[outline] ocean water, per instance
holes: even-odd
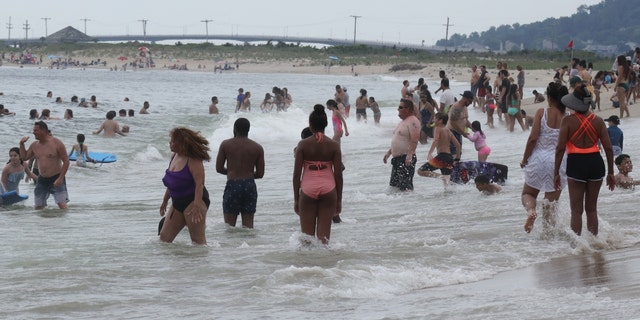
[[[636,213],[638,190],[601,190],[599,203],[600,233],[597,238],[586,235],[577,238],[570,230],[567,191],[560,198],[558,226],[544,231],[539,219],[531,235],[522,231],[526,215],[520,201],[523,179],[519,166],[528,132],[509,133],[503,126],[485,130],[492,153],[488,160],[509,166],[509,177],[500,195],[482,196],[472,185],[454,185],[445,191],[440,180],[414,176],[415,192],[399,193],[388,188],[390,165],[381,162],[395,129],[402,76],[359,76],[278,74],[249,74],[161,71],[56,70],[3,66],[0,70],[0,102],[18,115],[0,118],[0,149],[8,161],[8,151],[25,135],[33,142],[33,121],[28,119],[28,110],[50,108],[53,116],[61,118],[66,107],[74,110],[74,120],[48,120],[51,131],[71,149],[77,133],[85,133],[89,150],[117,153],[118,162],[81,168],[72,165],[66,177],[70,200],[67,212],[57,209],[50,198],[47,210],[33,211],[33,184],[22,183],[20,189],[32,198],[20,204],[0,209],[0,302],[0,319],[145,319],[156,318],[229,319],[537,319],[577,318],[608,319],[634,318],[640,310],[638,295],[611,294],[607,283],[551,287],[534,285],[511,291],[478,284],[531,267],[548,265],[554,259],[571,257],[586,258],[628,249],[637,250],[640,237]],[[254,230],[226,227],[222,218],[222,194],[227,177],[215,173],[215,162],[206,163],[206,185],[213,201],[207,215],[208,247],[192,246],[185,229],[172,244],[161,243],[156,237],[160,203],[165,190],[161,180],[170,158],[168,131],[175,126],[188,126],[208,137],[214,159],[221,141],[232,136],[233,121],[242,115],[252,121],[249,136],[265,148],[266,166],[265,178],[257,181],[259,196]],[[293,210],[292,186],[293,152],[313,105],[333,97],[335,84],[347,85],[353,103],[360,88],[365,88],[382,106],[381,125],[347,120],[351,135],[342,140],[345,167],[342,223],[333,225],[330,246],[300,247],[299,221]],[[273,86],[288,87],[295,105],[286,113],[233,113],[236,91],[239,86],[252,93],[254,111]],[[136,117],[116,119],[132,128],[129,136],[108,139],[90,134],[98,128],[108,110],[135,109]],[[70,103],[56,104],[44,96],[48,90],[68,101],[72,95],[88,98],[97,95],[98,109],[83,109]],[[632,117],[620,126],[630,138],[637,134],[640,122]],[[638,140],[628,138],[624,149],[634,158],[640,156]],[[210,97],[219,96],[221,115],[207,114]],[[463,142],[463,160],[476,160],[472,142]],[[151,102],[150,115],[136,115],[145,100]],[[418,146],[419,165],[425,161],[429,145]],[[470,109],[471,120],[484,121],[484,113]],[[435,75],[424,75],[433,91],[436,87]],[[454,83],[453,90],[461,94],[467,84]],[[507,277],[506,284],[520,279]]]

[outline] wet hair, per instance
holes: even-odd
[[[116,112],[112,110],[113,111],[108,111],[106,114],[106,118],[109,120],[113,120],[115,118],[116,114]]]
[[[367,90],[365,89],[360,89],[360,92],[361,96],[366,96],[367,94]]]
[[[43,109],[41,113],[41,118],[46,117],[50,117],[50,110],[48,109]]]
[[[213,101],[217,102],[218,101],[218,97],[217,96],[213,96],[211,99],[212,102],[215,102]]]
[[[479,121],[474,121],[471,123],[471,127],[474,131],[481,132],[479,133],[483,136],[485,136],[481,128],[481,125]]]
[[[41,129],[46,130],[48,132],[50,132],[48,128],[48,126],[45,122],[41,120],[42,121],[35,122],[34,126],[36,126]]]
[[[337,110],[338,106],[338,105],[336,101],[332,99],[330,99],[326,101],[327,108],[332,107],[336,108]]]
[[[449,119],[448,114],[447,114],[443,112],[439,112],[435,114],[435,119],[439,119],[442,120],[444,126],[445,125],[446,125]]]
[[[305,127],[301,132],[301,139],[305,139],[313,135],[313,134],[312,130],[308,127]]]
[[[372,95],[371,97],[370,95],[369,100],[375,102],[375,99]]]
[[[309,126],[313,132],[324,132],[324,131],[328,124],[327,116],[325,110],[324,106],[320,104],[314,105],[314,109],[309,116]]]
[[[127,114],[127,110],[125,109],[120,109],[119,111],[119,115],[125,115]]]
[[[488,176],[486,175],[478,175],[474,180],[475,183],[478,184],[490,184],[490,180]]]
[[[445,76],[445,72],[444,70],[440,70],[439,73],[439,77],[441,78],[445,78],[446,74]]]
[[[404,103],[404,107],[412,111],[414,110],[414,104],[412,100],[408,99],[401,99],[400,102]]]
[[[69,118],[73,118],[73,110],[71,109],[66,109],[66,112],[69,116]]]
[[[133,109],[129,109],[128,111],[128,115],[129,117],[133,117],[135,115],[135,111]]]
[[[550,82],[546,90],[546,93],[549,99],[554,101],[557,102],[557,105],[561,112],[564,113],[566,109],[566,107],[561,101],[562,97],[567,94],[568,94],[568,89],[567,87],[556,82]]]
[[[534,90],[531,92],[535,95],[537,95],[538,94],[537,90]]]
[[[143,106],[143,108],[147,109],[151,106],[150,105],[148,101],[144,101]]]
[[[20,164],[24,163],[23,162],[22,158],[20,156],[20,149],[17,147],[12,147],[11,149],[10,147],[9,153],[13,152],[17,153],[20,161]],[[10,163],[10,159],[7,163],[7,164]]]
[[[77,137],[77,141],[81,146],[84,143],[85,139],[85,135],[83,134],[78,134]]]
[[[209,148],[209,141],[199,133],[185,127],[177,127],[171,130],[170,135],[173,144],[172,144],[174,151],[178,154],[197,159],[202,160],[210,161]]]
[[[625,159],[630,159],[630,156],[626,154],[619,154],[615,159],[614,163],[619,166],[619,164],[620,166]]]
[[[32,120],[38,118],[38,113],[37,109],[31,109],[29,115],[30,113],[30,119]]]
[[[235,121],[234,126],[234,136],[247,137],[250,129],[250,123],[248,119],[244,118],[239,118]]]

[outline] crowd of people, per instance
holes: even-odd
[[[558,199],[563,189],[568,186],[571,212],[571,227],[578,236],[582,231],[582,215],[586,212],[587,230],[594,235],[598,235],[597,200],[603,181],[612,191],[614,187],[631,188],[640,183],[631,178],[632,165],[630,156],[623,153],[623,132],[618,126],[622,117],[629,114],[626,102],[636,96],[631,93],[630,76],[625,65],[630,62],[623,55],[617,58],[617,73],[604,75],[599,72],[592,79],[584,61],[577,59],[568,73],[570,86],[565,86],[564,72],[559,71],[543,93],[534,91],[534,103],[547,103],[533,115],[528,117],[521,108],[525,76],[523,68],[518,65],[516,78],[511,77],[506,63],[497,63],[497,76],[491,87],[491,77],[485,65],[471,67],[470,88],[459,95],[454,94],[444,70],[440,74],[439,101],[435,101],[423,77],[413,88],[408,80],[403,81],[397,110],[400,121],[393,132],[390,147],[382,158],[384,163],[391,162],[390,186],[402,191],[412,191],[415,171],[421,176],[441,178],[447,189],[452,170],[461,159],[463,137],[474,144],[478,162],[485,163],[492,151],[480,121],[469,121],[468,107],[476,108],[487,115],[486,127],[494,128],[493,112],[508,131],[513,131],[516,122],[529,134],[520,165],[524,173],[521,201],[527,215],[523,230],[530,233],[537,217],[537,198],[540,192],[545,193],[542,208],[545,227],[554,225]],[[315,106],[309,117],[307,132],[296,147],[293,176],[294,210],[299,215],[301,232],[327,244],[330,238],[331,224],[341,220],[343,173],[341,139],[349,134],[347,123],[351,109],[350,98],[346,87],[336,84],[333,98]],[[204,161],[211,161],[209,142],[197,132],[183,126],[170,130],[171,159],[163,179],[166,191],[160,206],[161,221],[158,232],[162,241],[171,242],[185,226],[195,244],[206,244],[205,227],[206,214],[210,203],[208,192],[204,186]],[[10,159],[2,174],[2,192],[18,189],[17,183],[26,176],[36,182],[34,201],[36,209],[44,209],[51,194],[59,208],[66,209],[68,198],[65,176],[69,166],[69,154],[92,163],[83,134],[77,135],[77,142],[68,154],[63,143],[50,133],[44,120],[54,120],[46,108],[39,114],[34,108],[29,117],[37,121],[32,131],[36,141],[27,147],[28,136],[21,138],[19,148],[10,149]],[[234,124],[233,137],[220,143],[216,159],[216,172],[228,176],[223,197],[224,222],[231,226],[236,226],[238,215],[242,216],[242,227],[253,228],[258,196],[255,180],[264,177],[264,151],[262,146],[248,137],[250,124],[247,118],[238,118]],[[611,83],[620,102],[620,117],[614,115],[604,120],[594,113],[599,101],[596,91]],[[292,100],[287,88],[274,87],[260,104],[261,112],[286,111]],[[367,121],[367,109],[371,109],[376,125],[380,120],[380,108],[363,87],[355,101],[355,121]],[[94,134],[104,133],[105,138],[127,134],[115,119],[117,114],[113,109]],[[502,188],[488,177],[483,175],[475,178],[476,189],[488,195],[499,194]],[[234,112],[251,112],[251,93],[239,88]],[[431,144],[424,164],[416,169],[418,144],[427,144]],[[98,107],[94,95],[88,102],[81,99],[80,107]],[[213,96],[208,113],[218,113],[218,98]],[[326,110],[331,111],[332,137],[324,136],[330,120]],[[138,114],[147,114],[150,104],[146,100]],[[134,116],[135,112],[121,109],[120,117]],[[72,110],[67,110],[65,120],[73,117]],[[37,166],[27,165],[31,160],[37,160]],[[614,175],[614,162],[619,173]]]

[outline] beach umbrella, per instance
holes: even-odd
[[[146,51],[149,49],[147,47],[143,46],[142,46],[138,48],[138,50],[142,51]]]
[[[330,56],[328,57],[330,60],[337,61],[340,59],[338,57],[334,56]]]
[[[123,60],[127,60],[129,59],[125,56],[122,56],[118,57],[118,60],[125,61]]]
[[[48,58],[51,59],[55,59],[59,57],[55,55],[54,55],[49,55]]]

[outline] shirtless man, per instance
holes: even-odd
[[[46,202],[50,194],[53,194],[56,202],[60,209],[67,209],[68,196],[65,177],[69,166],[69,161],[65,146],[59,139],[51,135],[47,125],[44,121],[39,121],[34,124],[33,133],[36,140],[26,150],[25,143],[30,137],[25,136],[20,141],[20,155],[23,160],[28,161],[32,159],[37,160],[39,172],[34,191],[35,210],[43,209],[47,204]]]
[[[250,127],[250,122],[245,118],[238,118],[234,124],[234,138],[224,140],[220,145],[216,161],[216,171],[221,174],[227,175],[227,181],[223,197],[223,210],[225,223],[235,227],[238,215],[242,214],[242,226],[245,228],[253,228],[254,215],[256,211],[257,196],[257,191],[255,180],[263,178],[265,165],[263,146],[248,138],[248,134]]]
[[[98,131],[94,131],[93,134],[100,134],[104,130],[103,137],[115,137],[116,133],[122,136],[127,136],[122,130],[121,132],[118,122],[114,120],[116,113],[115,111],[109,111],[106,115],[107,120],[103,121]]]
[[[453,135],[452,131],[446,128],[449,117],[445,114],[440,112],[435,115],[434,139],[427,155],[428,162],[421,166],[417,171],[420,176],[429,177],[441,177],[446,188],[448,184],[451,171],[455,162],[459,162],[460,158],[461,146],[457,139]],[[455,146],[457,151],[454,158],[451,152],[451,145]],[[441,170],[441,175],[434,172],[437,168]],[[437,155],[433,158],[433,151],[437,149]]]
[[[218,100],[217,96],[213,96],[211,99],[211,103],[209,106],[209,114],[218,114],[219,112],[217,105],[218,104]]]
[[[401,98],[404,99],[411,99],[412,101],[412,94],[413,90],[410,89],[410,83],[408,80],[404,80],[403,82],[403,86],[401,90]]]
[[[479,103],[477,95],[478,87],[478,82],[480,78],[480,72],[475,64],[471,68],[472,74],[471,72],[470,86],[470,90],[474,97],[473,98],[473,107],[475,108],[478,103]]]
[[[462,145],[462,136],[466,135],[466,128],[470,128],[471,124],[468,119],[468,112],[467,107],[472,103],[473,99],[473,94],[469,91],[465,91],[462,95],[461,99],[452,105],[448,113],[448,122],[446,126],[452,133],[458,142],[459,145]],[[456,146],[453,143],[450,145],[451,153],[460,155]]]
[[[420,121],[415,115],[413,102],[408,99],[401,99],[398,109],[398,115],[402,120],[395,129],[390,148],[383,158],[385,165],[390,155],[392,157],[391,161],[392,167],[390,182],[390,186],[396,187],[402,191],[413,190],[413,178],[417,159],[415,154],[420,134],[421,125]]]
[[[340,112],[345,116],[346,116],[344,103],[346,98],[346,95],[341,85],[336,85],[335,88],[336,91],[334,95],[334,100],[338,103]],[[342,105],[342,106],[339,105],[343,104]]]

